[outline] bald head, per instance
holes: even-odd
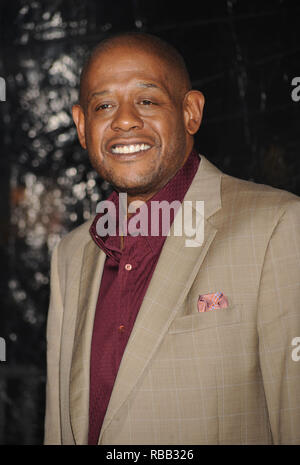
[[[171,45],[159,38],[149,34],[137,32],[126,32],[117,34],[109,37],[100,42],[91,52],[83,66],[80,78],[80,88],[79,99],[81,106],[85,107],[86,93],[86,83],[89,72],[96,59],[100,58],[101,54],[107,52],[113,48],[125,46],[133,50],[140,50],[158,57],[166,66],[174,84],[174,91],[182,98],[191,88],[191,84],[188,72],[183,58],[177,50]]]

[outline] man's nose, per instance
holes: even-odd
[[[128,104],[120,105],[117,111],[114,115],[113,122],[112,120],[111,127],[112,129],[117,131],[120,130],[125,131],[129,131],[133,129],[139,129],[143,128],[143,121],[140,117],[137,110],[134,106]]]

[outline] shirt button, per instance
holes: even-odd
[[[130,264],[126,264],[125,267],[126,270],[129,271],[132,269],[132,265]]]
[[[118,328],[118,330],[120,333],[124,332],[125,328],[125,326],[124,325],[120,325]]]

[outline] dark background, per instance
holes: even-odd
[[[203,124],[197,136],[197,147],[208,159],[229,174],[282,188],[300,195],[300,137],[299,132],[300,104],[291,99],[291,80],[300,74],[300,1],[279,0],[221,1],[208,0],[180,2],[156,0],[72,0],[26,1],[2,0],[0,4],[0,76],[5,77],[7,88],[6,102],[0,102],[0,291],[1,295],[0,336],[5,338],[7,346],[6,362],[0,362],[0,444],[42,444],[45,395],[45,328],[49,296],[49,259],[54,246],[61,236],[95,214],[96,203],[110,193],[110,186],[100,180],[92,170],[86,154],[79,146],[71,116],[71,105],[76,102],[80,69],[87,51],[110,32],[126,30],[140,30],[156,34],[172,43],[182,52],[190,69],[193,86],[204,92],[206,103]]]

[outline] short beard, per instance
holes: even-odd
[[[147,176],[137,176],[137,182],[132,181],[130,185],[126,185],[126,183],[119,181],[115,176],[110,173],[106,173],[105,180],[110,183],[113,188],[118,192],[122,193],[126,193],[130,196],[146,195],[150,194],[154,190],[158,191],[170,180],[168,179],[164,180],[162,175],[163,171],[162,167],[160,167],[157,173],[156,171],[154,178],[152,172]],[[160,181],[157,187],[157,182],[158,178]]]
[[[183,164],[183,160],[186,149],[186,144],[181,140],[177,140],[174,149],[178,154],[182,154],[182,163],[179,163],[178,155],[174,158],[178,161],[178,165],[175,170],[170,173],[167,168],[168,164],[172,163],[172,156],[169,152],[168,160],[165,160],[165,164],[159,166],[156,172],[156,163],[153,164],[153,169],[149,168],[149,172],[145,175],[141,174],[136,174],[135,179],[130,182],[130,185],[126,185],[126,180],[118,178],[113,170],[107,170],[103,164],[99,163],[99,159],[97,156],[89,155],[90,161],[93,167],[100,177],[111,185],[115,191],[122,193],[126,193],[130,196],[146,196],[149,194],[153,193],[152,196],[161,189],[172,179]],[[166,176],[167,172],[169,176]]]

